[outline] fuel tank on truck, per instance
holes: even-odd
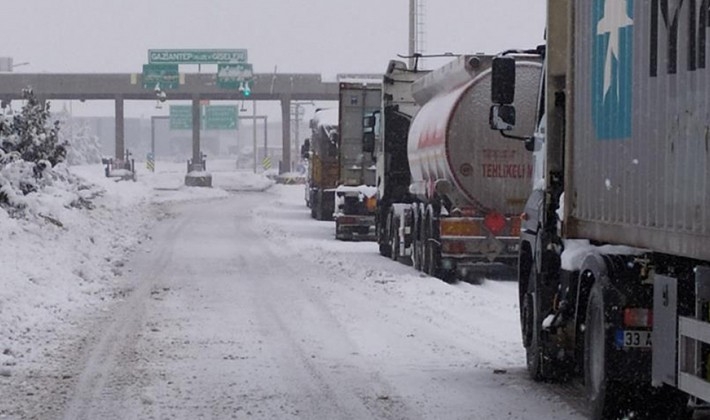
[[[491,210],[506,214],[520,214],[531,189],[532,167],[531,153],[525,150],[524,142],[502,138],[499,132],[489,129],[489,108],[491,93],[491,55],[465,55],[416,81],[412,87],[414,98],[422,106],[414,118],[408,136],[408,156],[412,178],[410,191],[425,202],[431,200],[435,190],[452,202],[453,208],[472,208],[483,214]],[[533,133],[537,112],[537,101],[542,66],[532,57],[516,57],[516,90],[514,103],[517,113],[516,131],[510,134],[529,136]]]

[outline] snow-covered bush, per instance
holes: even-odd
[[[61,179],[63,186],[68,187],[74,182],[66,174],[66,170],[56,170],[57,165],[64,161],[66,154],[66,143],[59,138],[59,123],[50,121],[50,106],[48,102],[38,100],[31,89],[24,89],[23,96],[25,102],[20,113],[12,115],[0,115],[0,205],[11,215],[20,216],[28,203],[23,197],[41,190]]]
[[[1,127],[0,132],[1,139],[0,146],[6,154],[16,152],[23,161],[37,163],[44,161],[49,161],[52,167],[66,158],[66,143],[59,141],[59,122],[50,122],[50,103],[38,100],[30,88],[23,90],[23,98],[26,102],[22,108],[21,113],[13,115],[11,119],[4,117],[0,122]]]

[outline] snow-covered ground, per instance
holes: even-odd
[[[76,319],[82,313],[101,307],[121,294],[123,267],[134,249],[149,238],[149,229],[165,215],[164,206],[168,203],[226,197],[229,190],[262,190],[272,185],[272,181],[250,172],[234,172],[234,161],[220,161],[214,171],[214,189],[184,187],[185,164],[157,161],[155,174],[138,167],[138,182],[122,181],[105,177],[102,164],[70,167],[71,172],[85,179],[91,187],[83,193],[93,203],[92,209],[70,206],[71,197],[62,190],[76,188],[62,183],[27,199],[30,219],[12,219],[5,210],[0,209],[0,327],[0,377],[5,378],[0,384],[0,389],[13,385],[13,376],[18,370],[31,371],[56,362],[58,355],[52,353],[54,338]],[[0,400],[8,393],[0,392]]]
[[[43,215],[26,220],[11,219],[0,210],[0,261],[2,284],[0,291],[0,418],[21,418],[26,413],[83,413],[77,389],[89,392],[94,383],[86,372],[78,380],[68,366],[79,358],[67,348],[67,342],[78,347],[72,350],[79,354],[91,348],[110,348],[99,340],[116,338],[105,332],[99,338],[83,337],[93,328],[114,325],[100,320],[130,299],[136,275],[131,270],[143,269],[169,244],[153,243],[153,234],[166,236],[157,229],[179,213],[190,212],[190,202],[223,205],[238,201],[250,211],[242,218],[252,224],[247,231],[269,245],[263,250],[279,258],[263,271],[278,276],[269,282],[251,282],[249,292],[256,293],[259,285],[274,287],[284,281],[284,273],[292,273],[294,299],[307,299],[311,305],[301,309],[292,302],[264,302],[315,322],[307,325],[288,315],[263,315],[289,334],[300,328],[302,337],[290,341],[283,337],[276,341],[308,353],[313,358],[335,358],[341,349],[352,357],[334,361],[332,377],[322,378],[325,367],[306,361],[312,375],[326,382],[348,411],[349,388],[333,383],[352,370],[355,390],[383,389],[369,396],[383,418],[462,418],[573,419],[582,417],[560,397],[527,379],[518,323],[517,287],[514,282],[486,281],[481,285],[447,284],[379,256],[375,243],[335,242],[333,222],[318,222],[307,217],[302,185],[275,185],[263,176],[233,170],[234,161],[209,162],[214,188],[184,188],[184,164],[157,162],[155,175],[141,169],[136,183],[104,178],[101,165],[72,167],[72,171],[95,185],[87,190],[94,208],[76,208],[65,205],[66,197],[45,195],[34,212]],[[192,284],[187,276],[171,285],[148,290],[158,304],[147,312],[153,337],[136,336],[137,370],[149,376],[141,382],[140,406],[131,412],[154,418],[173,418],[183,411],[164,411],[176,405],[161,400],[171,396],[168,384],[180,383],[183,366],[175,360],[152,364],[143,353],[178,352],[173,335],[208,333],[197,321],[200,308],[215,310],[214,296],[202,303],[204,291],[177,310],[167,298]],[[266,345],[264,328],[246,325],[239,324],[239,340],[266,348],[260,353],[239,347],[241,354],[229,354],[230,360],[256,360],[261,368],[250,373],[251,386],[235,384],[232,397],[244,397],[239,409],[260,400],[264,412],[243,410],[234,418],[274,418],[268,401],[281,401],[275,391],[286,385],[255,376],[278,374],[279,366],[269,365],[280,351]],[[256,269],[249,265],[249,244],[228,244],[228,249],[242,254],[244,271]],[[171,326],[163,311],[185,311],[192,316]],[[333,349],[328,334],[341,334],[347,341]],[[248,395],[257,383],[267,388],[264,395]],[[281,418],[303,418],[295,408]],[[96,325],[84,325],[88,317],[96,317]],[[71,407],[35,407],[63,403]],[[63,398],[47,398],[49,394],[61,394]],[[318,344],[308,348],[308,339]],[[196,360],[197,354],[182,355]],[[226,343],[217,341],[215,350]],[[319,333],[319,325],[329,330]],[[100,361],[99,351],[92,353]]]

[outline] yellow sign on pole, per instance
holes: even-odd
[[[264,170],[266,170],[271,169],[272,165],[271,158],[268,156],[262,160],[262,166]]]
[[[146,168],[152,172],[155,172],[154,157],[152,153],[148,153],[147,155],[146,164]]]

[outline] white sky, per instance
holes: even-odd
[[[19,72],[139,72],[147,59],[147,50],[153,48],[246,48],[256,72],[272,72],[277,65],[280,72],[320,73],[327,77],[339,73],[359,72],[381,73],[390,59],[408,51],[408,0],[267,0],[253,1],[231,0],[23,0],[6,2],[1,7],[5,40],[12,34],[12,42],[2,42],[0,56],[12,56],[16,63],[27,62],[31,64],[15,68]],[[425,0],[425,46],[428,53],[498,52],[507,48],[532,47],[542,42],[544,19],[544,0]]]

